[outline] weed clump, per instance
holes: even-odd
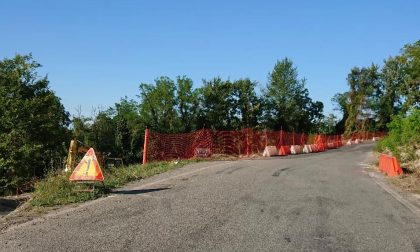
[[[79,203],[98,198],[108,193],[114,189],[122,186],[129,182],[142,179],[177,168],[181,167],[191,162],[195,162],[198,160],[181,160],[183,161],[172,162],[168,161],[162,162],[153,162],[146,165],[133,165],[125,167],[114,168],[103,171],[105,179],[104,183],[95,183],[97,190],[90,192],[88,190],[91,185],[80,183],[69,182],[69,178],[70,174],[62,172],[52,172],[47,175],[45,179],[41,180],[35,184],[33,198],[30,202],[32,206],[37,207],[53,206],[64,205],[74,203]]]

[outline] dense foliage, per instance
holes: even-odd
[[[388,136],[381,140],[378,146],[379,151],[390,152],[398,157],[400,161],[413,163],[407,167],[415,168],[416,172],[420,172],[420,167],[417,167],[420,157],[418,150],[420,147],[420,41],[402,47],[401,54],[384,60],[382,68],[373,64],[369,67],[354,67],[348,75],[347,79],[349,87],[349,91],[335,95],[332,100],[343,115],[343,119],[337,123],[336,128],[343,131],[348,135],[360,131],[388,131]]]
[[[289,131],[297,131],[308,132],[313,131],[318,132],[318,130],[315,126],[323,119],[323,104],[320,102],[313,102],[305,85],[306,80],[298,78],[297,68],[293,66],[292,60],[287,59],[277,62],[273,70],[269,76],[269,82],[264,96],[265,100],[264,121],[269,128],[276,129],[282,128]]]
[[[32,59],[31,55],[22,56],[18,55],[14,58],[0,61],[0,190],[11,190],[16,188],[32,177],[43,175],[49,169],[61,163],[60,159],[65,153],[65,144],[69,139],[68,129],[69,117],[58,97],[48,87],[49,82],[47,77],[37,77],[36,69],[41,66]]]
[[[414,109],[409,112],[407,116],[397,115],[393,116],[391,121],[388,125],[389,129],[388,136],[379,143],[378,147],[380,151],[384,151],[388,150],[398,157],[399,161],[405,162],[414,161],[420,159],[416,151],[420,149],[420,109]]]
[[[169,133],[189,132],[204,128],[223,130],[236,130],[246,128],[273,129],[282,129],[299,132],[317,132],[330,133],[334,131],[335,118],[329,117],[326,121],[322,113],[323,105],[320,101],[313,102],[305,85],[305,79],[298,79],[297,68],[293,66],[292,60],[286,59],[277,62],[272,73],[270,73],[268,85],[259,96],[257,92],[258,83],[247,78],[232,81],[224,80],[219,77],[203,81],[202,87],[194,89],[192,80],[185,76],[178,76],[175,81],[165,76],[155,79],[154,83],[140,83],[138,101],[124,98],[113,107],[102,111],[96,111],[92,117],[85,117],[80,114],[73,116],[73,137],[86,144],[106,153],[123,158],[125,163],[136,163],[141,159],[144,129],[149,128],[155,131]]]
[[[335,95],[333,101],[337,107],[343,114],[343,119],[336,125],[339,129],[344,130],[347,135],[361,131],[386,131],[393,115],[399,114],[404,117],[410,110],[420,107],[420,41],[404,46],[400,54],[394,57],[390,57],[384,61],[382,68],[374,64],[368,67],[353,67],[347,77],[349,91]]]

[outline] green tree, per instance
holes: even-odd
[[[348,115],[345,125],[345,134],[349,135],[355,132],[373,130],[375,130],[374,120],[380,105],[379,98],[381,95],[381,90],[378,66],[373,64],[369,67],[361,68],[354,67],[349,74],[347,79],[350,89],[348,97],[349,101],[347,109]]]
[[[203,87],[198,89],[199,95],[199,103],[198,128],[209,128],[221,130],[232,130],[237,123],[235,102],[232,95],[233,85],[230,81],[224,81],[219,77],[209,80],[203,80]]]
[[[103,153],[115,153],[116,147],[115,149],[115,144],[116,124],[111,115],[110,111],[99,111],[95,117],[91,126],[91,142],[90,146]]]
[[[196,129],[197,118],[198,110],[198,92],[193,89],[193,81],[185,76],[178,76],[176,82],[176,102],[178,110],[179,116],[180,122],[179,120],[180,125],[178,127],[178,131],[183,132],[189,132]]]
[[[322,125],[324,121],[324,117],[325,117],[323,113],[324,106],[322,102],[318,101],[313,102],[311,101],[306,105],[308,105],[307,110],[309,113],[309,121],[307,124],[307,130],[304,132],[315,132],[315,133],[320,131],[320,125]]]
[[[327,116],[320,122],[319,133],[326,134],[336,134],[337,132],[337,127],[336,129],[337,122],[338,124],[337,118],[334,114],[330,114]]]
[[[72,122],[72,138],[87,144],[91,144],[90,142],[92,138],[91,135],[92,134],[91,125],[92,119],[79,114],[80,115],[73,115]]]
[[[381,71],[382,90],[382,94],[379,99],[380,105],[378,112],[377,125],[377,129],[384,130],[386,129],[386,125],[391,121],[391,117],[396,114],[400,112],[402,104],[402,96],[401,96],[403,87],[407,80],[408,75],[406,73],[406,65],[402,57],[399,56],[395,57],[390,57],[384,61],[384,65]]]
[[[345,130],[345,123],[348,117],[349,96],[349,92],[346,92],[342,93],[338,93],[333,96],[332,101],[335,106],[334,110],[341,112],[342,116],[342,119],[338,121],[335,127],[335,131],[339,133],[343,133]]]
[[[140,114],[142,121],[147,127],[160,132],[176,132],[177,130],[178,117],[175,108],[176,104],[175,95],[176,86],[171,78],[165,77],[160,77],[155,80],[155,85],[142,83],[140,86]]]
[[[282,128],[291,131],[293,130],[307,132],[314,128],[314,124],[322,118],[322,111],[323,105],[319,102],[313,102],[309,96],[309,92],[305,86],[306,80],[298,78],[297,68],[293,66],[293,63],[290,59],[286,58],[275,64],[273,71],[269,75],[268,84],[264,94],[265,102],[264,118],[266,124],[269,128],[276,129]]]
[[[333,98],[343,112],[343,120],[345,120],[345,133],[348,135],[356,131],[379,130],[387,130],[387,126],[391,121],[392,116],[401,113],[405,114],[412,109],[420,107],[420,41],[407,45],[401,50],[402,54],[394,57],[390,57],[384,61],[384,65],[380,72],[378,66],[373,64],[369,67],[358,68],[354,67],[349,74],[347,79],[349,87],[349,91]],[[341,127],[342,121],[337,124]]]
[[[239,129],[246,128],[254,128],[258,126],[262,111],[262,102],[260,98],[256,95],[255,89],[257,84],[254,80],[254,82],[247,78],[243,79],[240,79],[233,82],[233,91],[232,95],[235,102],[236,111],[236,115],[238,124],[235,128]]]
[[[60,164],[55,161],[64,155],[67,144],[62,144],[68,141],[69,136],[67,127],[69,123],[69,115],[65,110],[59,99],[49,87],[49,81],[47,77],[39,77],[36,71],[41,65],[32,59],[32,55],[17,55],[13,58],[0,61],[0,184],[0,188],[7,186],[11,188],[15,187],[34,176],[42,176],[49,170]]]
[[[115,140],[115,144],[116,150],[113,156],[123,157],[125,163],[137,163],[140,159],[140,151],[143,144],[145,125],[142,121],[139,114],[139,105],[135,100],[130,100],[126,97],[120,100],[120,102],[115,104],[115,108],[112,108],[114,116],[113,119],[116,125]]]
[[[402,57],[406,64],[406,71],[408,75],[408,80],[404,84],[401,90],[401,94],[405,96],[405,101],[403,105],[403,108],[405,112],[412,108],[420,108],[420,40],[414,42],[416,43],[405,45],[402,51]]]

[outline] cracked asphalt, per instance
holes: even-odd
[[[74,207],[67,207],[21,225],[13,226],[0,235],[0,251],[7,251],[420,251],[420,222],[419,217],[386,192],[363,171],[373,144],[362,144],[316,154],[270,158],[258,160],[224,161],[196,163],[183,168],[130,184],[109,196]]]

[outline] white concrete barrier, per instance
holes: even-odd
[[[310,145],[304,145],[303,152],[304,153],[312,153],[312,149]]]
[[[265,157],[269,157],[278,155],[278,153],[279,153],[277,148],[275,147],[277,146],[266,146],[264,150],[263,155]]]
[[[302,154],[303,152],[303,147],[299,145],[292,145],[291,148],[291,154],[295,155],[298,154]]]

